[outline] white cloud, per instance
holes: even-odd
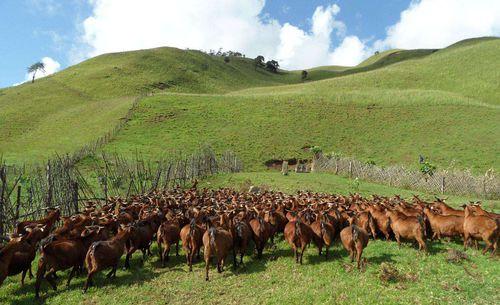
[[[415,1],[402,13],[399,21],[387,29],[386,37],[371,43],[356,36],[346,36],[346,25],[335,18],[341,9],[337,4],[317,7],[311,19],[309,29],[302,29],[289,23],[282,24],[268,16],[263,16],[264,0],[221,0],[215,1],[195,0],[88,0],[92,6],[92,15],[81,24],[82,34],[70,52],[70,57],[73,62],[104,53],[167,46],[207,50],[222,48],[242,52],[251,57],[262,54],[268,59],[277,59],[285,69],[299,69],[322,65],[355,65],[378,50],[393,48],[432,48],[443,47],[462,39],[487,35],[500,35],[500,1],[496,0],[429,0]],[[342,40],[338,46],[334,46],[332,42],[333,34]]]
[[[105,53],[165,46],[208,50],[220,48],[241,51],[251,57],[259,55],[280,60],[281,66],[289,69],[298,68],[306,68],[321,64],[327,64],[330,59],[331,35],[334,32],[341,37],[345,34],[345,25],[333,17],[341,10],[336,4],[325,7],[317,7],[312,17],[310,31],[305,31],[288,23],[282,25],[277,21],[268,17],[264,19],[261,15],[265,4],[265,0],[223,0],[219,1],[191,0],[178,1],[170,0],[91,0],[93,11],[91,16],[84,20],[82,27],[83,34],[80,38],[83,43],[72,52],[72,58],[80,59]]]
[[[329,62],[334,65],[351,66],[356,65],[368,57],[373,54],[373,51],[363,42],[356,36],[347,36],[337,48],[331,53]]]
[[[37,79],[53,74],[59,70],[61,66],[60,63],[49,57],[44,57],[40,60],[44,65],[44,71],[37,71],[35,75],[35,79]],[[27,73],[23,82],[17,83],[12,86],[16,86],[28,81],[31,81],[33,77],[33,73]]]
[[[402,12],[398,23],[388,28],[386,39],[380,43],[380,47],[409,49],[416,48],[441,48],[463,39],[484,36],[500,35],[500,1],[496,0],[424,0],[412,2],[408,9]]]

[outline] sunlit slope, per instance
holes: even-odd
[[[131,106],[134,98],[142,94],[161,91],[210,93],[223,92],[255,86],[273,85],[300,81],[300,76],[289,73],[272,74],[262,69],[255,70],[252,59],[232,58],[228,64],[220,57],[209,56],[199,51],[187,51],[171,48],[154,49],[103,55],[86,61],[48,77],[38,80],[33,84],[29,83],[0,90],[0,154],[9,161],[37,161],[53,154],[70,152],[95,139],[116,125]]]
[[[498,106],[500,102],[500,39],[492,39],[441,50],[422,58],[405,61],[371,71],[305,84],[266,88],[251,89],[242,91],[241,94],[283,94],[300,92],[304,94],[316,94],[322,96],[332,94],[336,91],[378,89],[385,89],[400,90],[413,89],[439,91],[444,91],[472,99],[471,103],[494,105]]]
[[[416,167],[419,154],[427,156],[441,168],[453,165],[459,168],[470,168],[479,173],[491,168],[499,171],[498,152],[500,148],[500,109],[498,105],[498,67],[500,59],[495,51],[500,45],[499,39],[436,52],[426,57],[396,64],[374,71],[303,84],[249,89],[228,94],[207,96],[197,95],[167,94],[149,98],[141,104],[133,119],[106,150],[133,153],[138,149],[148,155],[157,155],[166,151],[171,154],[194,151],[201,144],[209,144],[219,151],[231,148],[240,155],[249,169],[260,169],[266,160],[310,156],[301,148],[308,145],[320,145],[326,152],[335,151],[385,165],[397,163]]]

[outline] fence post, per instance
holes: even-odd
[[[352,161],[349,161],[349,178],[352,178]]]
[[[51,205],[52,207],[53,191],[53,184],[51,172],[51,166],[50,159],[47,164],[46,171],[46,175],[48,186],[48,190],[46,200],[46,206],[50,207]]]
[[[288,161],[283,161],[282,166],[282,171],[281,171],[283,175],[288,175]]]
[[[107,205],[108,201],[108,187],[107,180],[107,176],[108,175],[104,176],[104,182],[103,180],[104,186],[104,190],[105,202]]]
[[[76,182],[73,182],[73,192],[72,197],[75,213],[77,213],[79,212],[78,201],[79,194],[78,193],[78,182],[74,181]]]
[[[1,183],[0,188],[1,186],[0,199],[0,235],[4,236],[4,225],[5,217],[4,210],[6,202],[6,201],[5,197],[7,184],[6,179],[6,170],[5,166],[0,166],[0,179]]]
[[[18,185],[17,190],[16,206],[15,217],[15,221],[17,222],[19,217],[19,213],[21,201],[21,185]]]
[[[441,180],[441,193],[444,194],[445,192],[445,177],[443,176]]]
[[[336,156],[335,159],[335,175],[338,175],[338,160]]]

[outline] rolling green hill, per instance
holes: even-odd
[[[432,53],[428,56],[398,63],[368,72],[294,85],[253,88],[222,95],[198,95],[166,94],[154,96],[144,100],[125,130],[105,148],[109,151],[132,152],[136,149],[152,156],[167,151],[175,155],[180,151],[191,152],[205,142],[218,151],[231,148],[242,157],[249,171],[263,169],[265,160],[309,156],[302,148],[307,145],[320,145],[326,152],[335,151],[385,165],[397,163],[415,165],[420,154],[427,156],[441,168],[453,164],[459,168],[471,168],[477,172],[483,172],[489,168],[499,169],[498,157],[500,132],[500,116],[498,83],[500,67],[499,49],[500,40],[490,40]]]
[[[10,162],[41,160],[55,152],[70,152],[110,130],[123,117],[137,96],[148,93],[156,94],[142,100],[129,123],[105,149],[109,151],[134,152],[138,149],[151,156],[167,151],[173,154],[195,150],[202,144],[211,144],[217,151],[232,149],[241,155],[249,169],[260,169],[267,159],[309,156],[301,148],[306,145],[319,145],[326,151],[337,151],[381,164],[413,164],[420,153],[426,155],[442,167],[454,163],[461,168],[467,167],[480,172],[492,167],[498,170],[499,122],[500,39],[483,38],[461,42],[441,50],[392,50],[375,55],[356,67],[321,67],[310,69],[307,82],[300,81],[300,71],[281,71],[277,75],[255,68],[251,59],[233,58],[226,64],[222,58],[210,56],[198,51],[163,48],[102,55],[30,84],[0,90],[0,153]]]

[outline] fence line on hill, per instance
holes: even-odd
[[[330,157],[322,154],[314,158],[314,171],[319,172],[327,172],[352,178],[357,178],[368,181],[385,184],[400,188],[417,190],[437,194],[472,195],[480,198],[491,199],[500,199],[500,181],[491,169],[482,176],[475,176],[469,171],[447,170],[439,170],[430,175],[425,175],[420,171],[409,169],[403,166],[392,166],[384,167],[378,166],[347,157],[334,156]]]
[[[51,159],[45,165],[17,166],[8,165],[0,159],[0,236],[13,229],[16,223],[23,220],[44,217],[47,209],[58,206],[63,215],[71,215],[78,212],[83,200],[105,201],[111,196],[127,196],[171,188],[177,185],[185,186],[194,179],[206,177],[218,173],[242,171],[242,163],[233,152],[226,152],[219,157],[209,148],[205,148],[198,153],[185,157],[161,160],[154,160],[145,159],[138,155],[133,159],[129,159],[117,154],[108,154],[102,153],[94,157],[94,163],[90,165],[85,165],[82,170],[76,167],[73,156],[64,156]]]

